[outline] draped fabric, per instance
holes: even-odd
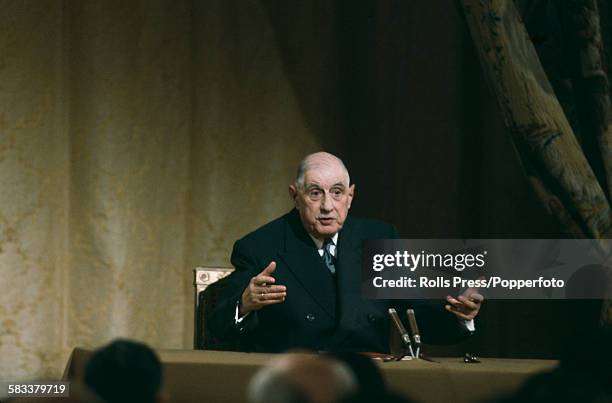
[[[612,135],[610,89],[607,76],[604,70],[603,46],[599,23],[597,0],[558,1],[553,3],[546,1],[517,1],[527,22],[535,20],[534,14],[542,18],[533,23],[532,35],[539,43],[547,71],[543,68],[513,0],[484,2],[462,0],[463,6],[471,33],[487,79],[494,92],[525,172],[537,195],[551,216],[557,220],[567,234],[574,237],[607,238],[612,235],[612,215],[610,201],[610,179],[612,163]],[[556,23],[562,27],[562,32],[556,37],[543,36],[552,12],[556,15]],[[601,319],[612,321],[607,302],[604,306]]]
[[[545,71],[584,154],[608,202],[612,202],[612,109],[610,85],[611,64],[610,39],[612,32],[610,25],[610,10],[605,0],[572,0],[568,1],[552,0],[521,0],[516,3]],[[602,305],[602,320],[612,323],[612,297]],[[601,237],[609,237],[611,231],[607,231]]]
[[[265,8],[259,2],[192,1],[1,1],[0,32],[0,249],[0,379],[11,380],[58,377],[73,346],[96,347],[118,336],[143,340],[156,347],[183,348],[192,346],[192,269],[199,264],[227,266],[233,240],[289,208],[289,199],[282,196],[302,155],[322,147],[304,119],[283,66]],[[328,104],[322,101],[320,107],[329,112]]]
[[[605,2],[596,0],[576,0],[564,1],[542,0],[521,0],[516,2],[518,8],[545,72],[586,158],[608,200],[612,200],[611,184],[612,176],[612,109],[609,79],[610,69],[609,52],[605,51],[612,45],[605,40],[612,32],[608,27]]]
[[[463,4],[470,29],[487,79],[495,93],[507,126],[510,130],[519,156],[529,179],[538,195],[549,211],[563,226],[568,233],[574,236],[599,238],[607,235],[612,227],[612,217],[608,200],[568,121],[540,64],[533,45],[524,38],[528,36],[512,1],[483,2],[479,3],[467,0]]]

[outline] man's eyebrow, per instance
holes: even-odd
[[[305,185],[305,189],[319,188],[321,189],[323,188],[320,184],[316,183],[309,183]],[[341,182],[339,182],[334,184],[329,188],[339,188],[337,187],[344,189],[346,186]]]

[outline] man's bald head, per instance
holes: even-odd
[[[325,152],[317,152],[308,155],[299,163],[295,183],[299,187],[303,187],[304,183],[304,178],[307,172],[312,169],[320,169],[324,167],[337,167],[346,173],[346,186],[349,186],[350,182],[350,176],[348,171],[342,160],[333,154]]]

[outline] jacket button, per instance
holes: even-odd
[[[367,315],[367,320],[371,323],[377,322],[375,321],[377,320],[375,315],[370,313],[370,314]]]
[[[310,313],[309,313],[306,315],[306,319],[309,321],[313,321],[317,318],[316,317],[314,314]]]

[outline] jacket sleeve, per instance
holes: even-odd
[[[460,342],[472,334],[460,320],[454,315],[444,309],[445,301],[441,300],[412,300],[410,301],[402,301],[402,308],[405,313],[405,308],[409,307],[414,309],[416,318],[421,336],[424,343],[437,345],[452,344]]]
[[[227,277],[221,280],[222,282],[219,293],[218,303],[214,308],[207,319],[207,329],[211,331],[217,338],[236,343],[240,345],[244,344],[245,336],[253,330],[257,325],[257,312],[252,312],[237,325],[235,318],[237,305],[241,298],[243,291],[248,285],[252,277],[256,276],[264,268],[259,268],[255,259],[248,246],[248,243],[240,240],[235,243],[231,257],[231,263],[236,270]]]

